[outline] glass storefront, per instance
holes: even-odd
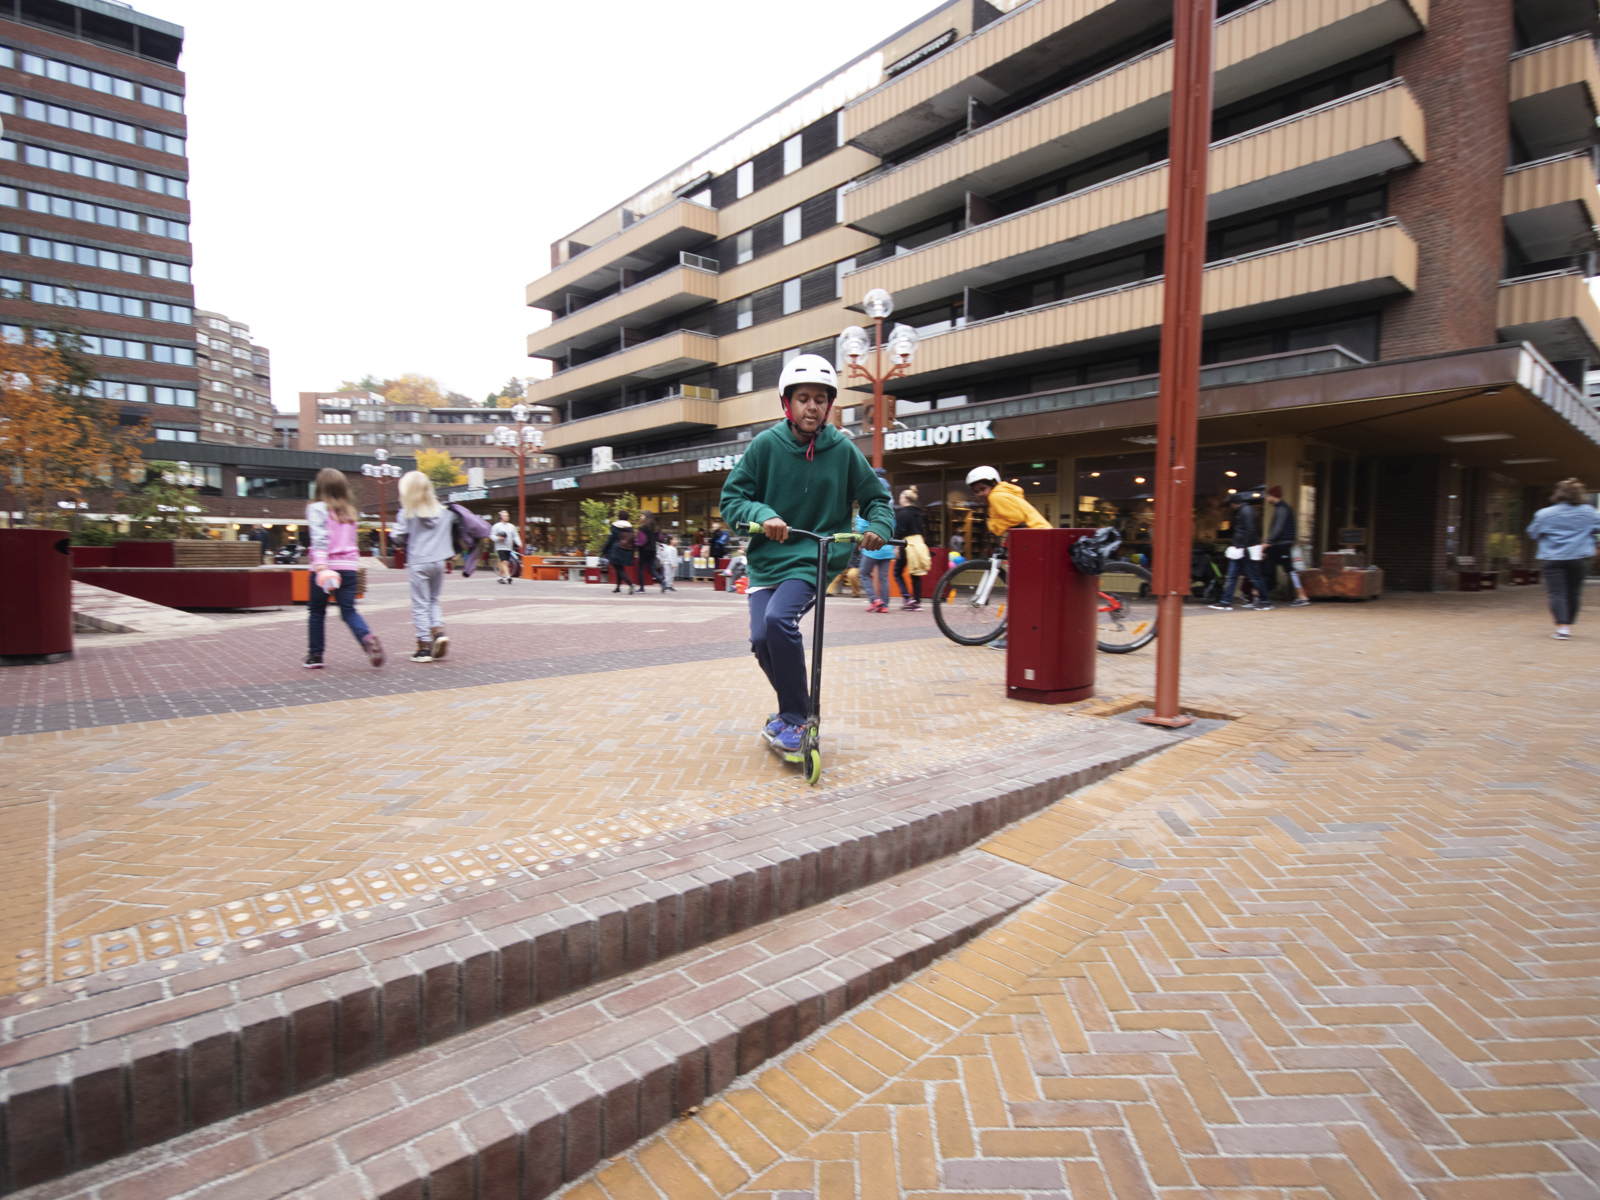
[[[1071,524],[1083,527],[1113,526],[1121,534],[1127,552],[1148,553],[1154,521],[1154,451],[1146,451],[1076,460],[1076,503]],[[1199,448],[1195,490],[1193,537],[1195,543],[1215,543],[1231,536],[1227,497],[1235,492],[1263,487],[1266,467],[1266,444],[1257,442]]]

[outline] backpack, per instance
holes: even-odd
[[[1077,541],[1070,547],[1070,556],[1075,567],[1084,574],[1096,576],[1102,574],[1107,563],[1123,543],[1119,533],[1112,527],[1102,527],[1090,536]]]
[[[482,542],[491,536],[491,528],[484,519],[458,503],[445,506],[453,516],[452,537],[455,548],[463,557],[463,577],[470,577],[476,568],[478,556]]]

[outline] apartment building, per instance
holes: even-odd
[[[183,46],[183,28],[126,7],[95,0],[0,0],[0,108],[5,130],[0,142],[0,337],[21,338],[29,326],[60,324],[77,328],[102,377],[95,390],[129,416],[148,416],[158,441],[197,442],[202,434],[191,277],[184,75],[177,66]]]
[[[422,448],[446,451],[468,469],[483,469],[487,477],[517,473],[517,455],[497,441],[497,427],[516,424],[511,409],[467,407],[463,408],[397,404],[376,393],[358,389],[330,392],[301,392],[297,443],[302,450],[338,449],[345,453],[362,453],[361,447],[385,447],[397,454],[413,455]],[[529,423],[541,427],[551,426],[557,415],[547,406],[532,406]],[[556,458],[544,453],[529,456],[527,470],[545,470],[556,465]]]
[[[200,377],[199,408],[202,416],[201,441],[240,445],[276,445],[274,421],[277,415],[271,401],[270,352],[253,342],[249,327],[220,313],[196,310],[197,365]]]
[[[527,304],[551,314],[526,347],[555,368],[529,395],[561,414],[548,443],[562,463],[529,489],[559,527],[574,523],[576,499],[621,491],[670,496],[689,530],[714,517],[718,487],[745,442],[780,416],[774,383],[785,359],[805,351],[833,356],[837,332],[862,321],[862,297],[884,287],[921,342],[897,393],[886,465],[897,488],[915,482],[939,536],[947,537],[966,506],[965,471],[982,462],[1002,467],[1058,524],[1117,524],[1135,550],[1149,538],[1172,70],[1171,5],[1144,0],[959,0],[943,6],[552,245],[549,271],[527,287]],[[1600,360],[1600,312],[1589,295],[1600,206],[1595,167],[1600,84],[1595,5],[1549,0],[1222,0],[1217,21],[1196,541],[1214,537],[1228,491],[1276,483],[1297,506],[1312,552],[1346,547],[1367,553],[1399,588],[1447,587],[1455,555],[1512,561],[1526,555],[1518,522],[1554,478],[1600,471],[1600,423],[1582,397],[1585,371]],[[862,434],[864,384],[840,397],[845,430]]]

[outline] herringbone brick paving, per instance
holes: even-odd
[[[1586,692],[1600,658],[1592,644],[1548,642],[1535,596],[1510,592],[1481,605],[1465,597],[1388,598],[1376,608],[1315,612],[1312,627],[1242,613],[1192,629],[1189,696],[1250,715],[1082,792],[988,843],[988,850],[1062,879],[1061,890],[737,1085],[731,1092],[563,1192],[567,1200],[726,1197],[767,1200],[901,1197],[1162,1200],[1577,1200],[1600,1196],[1600,887],[1600,743],[1588,719]],[[1250,621],[1248,643],[1230,625]]]

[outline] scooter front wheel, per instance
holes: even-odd
[[[820,751],[816,749],[812,749],[807,757],[805,765],[807,783],[811,786],[817,785],[820,779],[822,768],[822,762]]]

